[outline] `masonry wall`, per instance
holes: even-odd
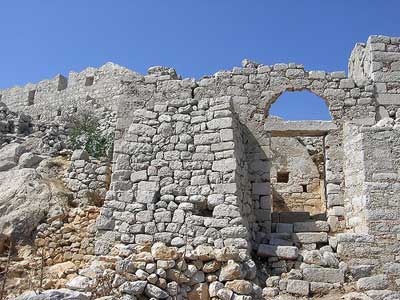
[[[400,165],[400,132],[390,127],[383,127],[361,128],[354,126],[348,126],[345,144],[345,152],[349,155],[345,165],[346,183],[346,195],[345,202],[347,227],[350,233],[341,234],[337,237],[339,242],[338,251],[342,258],[348,260],[352,265],[361,264],[369,265],[372,270],[390,273],[399,261],[399,246],[400,210],[399,199],[400,179],[399,175]]]
[[[20,87],[15,87],[8,89],[0,90],[0,100],[6,104],[10,110],[18,112],[23,112],[29,115],[35,120],[48,121],[52,121],[55,117],[64,115],[65,111],[73,112],[84,110],[92,110],[99,107],[104,107],[113,111],[117,111],[118,100],[124,90],[123,82],[127,80],[131,81],[140,80],[141,76],[133,71],[112,63],[108,63],[97,69],[95,68],[88,68],[79,73],[71,72],[68,77],[57,75],[54,79],[48,80],[44,80],[36,84],[30,84]]]
[[[246,162],[243,158],[243,147],[240,141],[239,125],[233,113],[232,104],[232,97],[225,96],[196,99],[193,95],[194,82],[190,80],[175,80],[161,73],[156,76],[146,76],[142,85],[132,85],[132,94],[126,98],[127,105],[135,106],[136,110],[126,110],[117,125],[117,138],[114,151],[114,161],[111,190],[108,194],[98,222],[99,238],[96,247],[96,253],[107,253],[110,245],[119,241],[125,243],[134,244],[159,241],[175,246],[181,246],[187,244],[197,245],[207,243],[217,247],[232,246],[245,249],[249,247],[252,211],[251,202],[245,197],[246,173]],[[141,102],[148,97],[153,102]]]
[[[323,163],[324,159],[323,151],[322,138],[309,138],[310,143],[309,147],[315,149],[314,156],[321,156],[313,162],[313,158],[302,141],[294,137],[271,137],[271,149],[272,155],[270,158],[272,162],[271,173],[271,183],[273,199],[273,208],[274,212],[308,212],[312,215],[324,214],[326,211],[326,203],[324,192],[324,167]],[[287,174],[287,177],[281,178],[283,174]],[[316,147],[319,147],[318,151]]]
[[[246,250],[266,241],[271,230],[271,158],[269,150],[270,136],[264,126],[270,107],[282,93],[306,90],[319,96],[327,105],[337,129],[332,131],[325,137],[326,157],[325,171],[327,203],[327,216],[331,233],[352,230],[363,232],[388,227],[381,224],[364,226],[369,217],[363,209],[362,201],[356,214],[346,211],[348,203],[344,196],[356,198],[364,192],[350,186],[346,192],[345,177],[353,174],[344,170],[345,160],[343,127],[346,122],[370,126],[386,116],[396,119],[396,110],[399,106],[399,39],[373,35],[365,45],[359,43],[353,51],[349,65],[349,77],[343,72],[306,71],[302,65],[292,63],[286,64],[265,65],[244,60],[241,66],[198,79],[181,79],[172,68],[152,67],[148,75],[144,76],[110,63],[98,69],[89,68],[80,73],[71,72],[68,78],[61,76],[35,84],[0,91],[1,99],[13,110],[31,115],[34,120],[52,120],[56,117],[62,117],[65,111],[77,112],[84,109],[101,108],[118,113],[111,186],[98,221],[98,241],[95,252],[105,254],[112,244],[120,242],[131,244],[153,241],[162,241],[174,245],[210,243],[215,246],[233,245]],[[387,197],[377,192],[376,197]]]

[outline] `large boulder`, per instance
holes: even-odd
[[[0,173],[0,235],[3,242],[8,239],[15,242],[26,240],[30,239],[33,232],[45,217],[55,217],[63,214],[63,210],[71,195],[57,179],[44,177],[38,173],[35,169],[27,168],[21,169],[14,169]],[[0,242],[0,252],[4,246]]]
[[[56,290],[54,289],[52,290],[47,290],[39,294],[38,294],[34,292],[30,292],[22,295],[16,298],[16,300],[88,300],[91,298],[88,294],[75,291],[72,291],[68,289],[60,289]]]
[[[21,155],[26,151],[25,147],[20,144],[16,143],[12,143],[6,145],[0,149],[0,172],[9,170],[10,169],[16,166],[18,162]]]

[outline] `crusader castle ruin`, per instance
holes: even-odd
[[[0,91],[0,101],[4,103],[3,109],[18,116],[11,129],[9,121],[0,122],[0,147],[6,148],[15,143],[20,145],[26,127],[31,135],[39,131],[40,149],[30,155],[57,156],[68,148],[68,128],[61,123],[72,115],[89,110],[99,117],[103,129],[115,132],[112,160],[95,160],[81,150],[74,150],[62,179],[65,186],[74,196],[75,210],[82,206],[89,194],[96,193],[105,202],[92,210],[90,220],[78,228],[91,231],[69,243],[70,235],[62,234],[67,222],[77,221],[75,215],[59,224],[45,217],[30,231],[39,241],[52,240],[54,244],[49,265],[77,259],[84,267],[85,257],[116,257],[115,273],[132,273],[136,279],[126,277],[114,286],[122,299],[273,299],[284,296],[315,297],[334,292],[350,282],[357,282],[354,297],[371,297],[347,299],[400,299],[400,122],[400,38],[371,35],[365,44],[357,43],[350,56],[348,74],[344,72],[307,71],[301,64],[283,63],[268,66],[246,60],[238,67],[196,80],[181,78],[173,68],[151,67],[145,76],[112,63],[33,84]],[[332,121],[286,121],[269,115],[270,106],[284,93],[305,90],[313,93],[327,104]],[[73,293],[88,293],[82,282],[94,280],[81,273],[65,286]],[[22,163],[19,155],[11,161],[0,162],[0,171],[9,172]]]

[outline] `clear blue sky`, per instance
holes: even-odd
[[[266,64],[282,62],[293,62],[305,64],[306,69],[339,70],[347,70],[347,61],[355,42],[365,42],[370,34],[400,35],[400,0],[337,0],[333,1],[315,0],[257,0],[201,0],[196,1],[184,0],[144,0],[140,1],[130,0],[13,0],[1,2],[0,33],[2,40],[0,46],[0,89],[53,77],[59,73],[67,75],[70,70],[80,71],[88,66],[99,66],[110,60],[144,74],[148,67],[155,65],[173,66],[183,77],[199,77],[239,65],[244,57]],[[304,97],[298,96],[298,101],[283,105],[284,101],[279,99],[289,118],[295,118]]]

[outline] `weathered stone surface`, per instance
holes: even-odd
[[[292,294],[304,296],[308,296],[308,295],[310,291],[310,284],[308,281],[298,280],[288,280],[287,285],[287,292]]]
[[[206,300],[210,299],[208,284],[206,283],[200,283],[196,285],[191,289],[193,290],[188,293],[188,299],[191,300]]]
[[[161,260],[173,260],[178,258],[178,253],[176,248],[172,247],[168,247],[163,243],[158,242],[154,244],[151,248],[151,253],[154,259]]]
[[[339,269],[317,268],[306,268],[304,269],[303,270],[303,276],[304,280],[311,282],[315,282],[336,283],[343,283],[344,281],[344,273],[343,271]]]
[[[388,278],[384,275],[377,275],[375,276],[360,278],[357,282],[357,289],[361,291],[368,290],[383,290],[389,287],[389,282]]]
[[[263,257],[278,257],[280,258],[293,260],[297,258],[298,256],[298,248],[293,246],[273,246],[264,244],[260,244],[258,248],[257,255]]]
[[[221,271],[219,277],[219,281],[228,281],[238,279],[240,279],[242,275],[242,270],[240,265],[232,260],[229,260],[221,269]]]
[[[249,295],[252,293],[253,289],[252,283],[248,281],[244,280],[232,280],[234,281],[229,281],[225,283],[225,287],[230,289],[234,292],[238,294],[242,294]]]
[[[308,233],[297,233],[293,234],[293,238],[294,240],[304,244],[319,243],[327,243],[328,239],[328,237],[327,233],[322,232],[320,233],[306,232]]]
[[[16,298],[18,300],[43,300],[52,299],[50,300],[56,299],[77,300],[89,300],[90,296],[84,293],[68,290],[70,289],[50,289],[52,290],[47,290],[39,294],[32,292],[22,295]]]
[[[132,295],[142,295],[146,286],[147,282],[148,281],[144,281],[138,280],[139,281],[130,282],[126,282],[121,285],[119,289],[122,293],[124,293]]]
[[[156,286],[148,283],[145,288],[145,294],[149,297],[153,297],[157,299],[164,299],[169,297],[168,293]]]
[[[89,291],[90,289],[91,282],[89,278],[82,276],[77,276],[70,281],[66,283],[66,287],[69,289],[77,291],[84,292]]]

